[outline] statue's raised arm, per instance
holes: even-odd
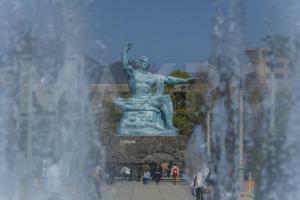
[[[128,53],[131,48],[133,48],[133,43],[127,43],[123,50],[122,66],[123,69],[128,76],[132,76],[134,72],[134,68],[130,65],[128,63]]]

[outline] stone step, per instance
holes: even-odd
[[[163,182],[171,182],[174,180],[170,177],[165,177],[160,180]],[[186,181],[182,178],[179,178],[179,182],[184,182]]]
[[[173,181],[172,177],[163,177],[161,180],[161,182],[172,182]],[[122,177],[115,177],[115,181],[122,181]],[[186,181],[182,178],[179,178],[179,182],[183,183]]]

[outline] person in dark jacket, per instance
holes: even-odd
[[[109,176],[110,182],[109,180],[110,185],[113,185],[115,181],[115,178],[116,168],[114,164],[112,164],[109,172]]]
[[[162,171],[162,170],[159,164],[157,164],[154,169],[154,179],[157,184],[158,185],[161,179]]]

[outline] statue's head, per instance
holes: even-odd
[[[149,58],[145,56],[141,56],[139,59],[137,64],[138,68],[140,68],[144,70],[148,70],[150,66]]]

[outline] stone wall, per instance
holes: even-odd
[[[143,163],[147,161],[157,160],[159,162],[163,161],[164,159],[168,160],[173,159],[183,159],[185,151],[186,146],[187,138],[186,136],[110,136],[102,140],[104,146],[106,150],[106,158],[108,163]]]

